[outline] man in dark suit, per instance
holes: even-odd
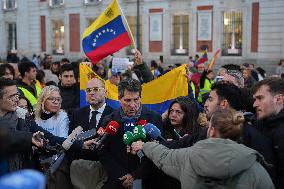
[[[127,120],[131,119],[135,121],[144,120],[155,125],[161,129],[161,116],[158,114],[141,106],[141,86],[138,80],[132,79],[126,79],[120,82],[118,87],[119,95],[119,99],[121,106],[121,108],[115,111],[104,119],[103,128],[111,121],[115,121],[119,123],[120,127],[116,134],[107,138],[102,149],[101,149],[99,157],[100,161],[103,165],[106,170],[108,175],[108,179],[103,188],[112,189],[129,188],[133,186],[134,179],[142,179],[143,184],[146,189],[148,185],[154,177],[152,173],[154,169],[152,162],[146,158],[142,158],[141,164],[138,156],[132,154],[127,152],[127,146],[124,144],[123,139],[124,129],[123,125]]]
[[[99,128],[102,122],[103,118],[107,115],[111,114],[113,110],[112,108],[106,105],[106,91],[104,81],[101,80],[97,78],[92,78],[94,79],[89,80],[87,84],[86,85],[86,98],[89,105],[86,106],[75,111],[70,119],[70,127],[69,132],[72,132],[73,129],[80,125],[83,129],[85,131],[95,128]]]
[[[113,112],[112,108],[106,105],[106,91],[104,81],[97,78],[92,78],[86,85],[86,98],[89,105],[86,106],[75,111],[74,112],[70,120],[70,131],[71,131],[78,126],[82,127],[84,131],[100,127],[105,116],[109,115]],[[81,154],[75,158],[80,158],[80,160],[74,160],[71,165],[70,170],[70,175],[72,183],[75,188],[94,188],[99,185],[105,180],[106,174],[100,163],[93,160],[97,160],[97,154],[93,152],[87,151],[89,152],[81,152]]]

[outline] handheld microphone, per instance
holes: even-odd
[[[123,136],[123,140],[125,144],[130,146],[132,143],[134,139],[133,133],[129,131],[127,131]]]
[[[182,138],[182,136],[177,132],[175,128],[173,128],[173,130],[174,132],[177,137],[177,139]]]
[[[140,120],[137,122],[137,126],[143,126],[143,127],[147,124],[147,120]]]
[[[132,132],[136,123],[135,124],[135,120],[130,118],[131,119],[125,119],[123,124],[124,126],[124,132],[130,131],[131,132]]]
[[[166,141],[166,139],[161,136],[161,131],[154,125],[150,123],[147,123],[144,127],[145,130],[147,134],[147,137],[148,135],[151,139],[161,141],[159,142],[163,141]]]
[[[69,136],[67,136],[66,140],[62,143],[62,147],[66,150],[68,150],[77,138],[77,137],[81,132],[82,134],[83,128],[80,126],[79,126],[75,128]]]
[[[116,134],[116,133],[119,129],[120,125],[115,121],[111,121],[107,126],[105,130],[105,132],[102,137],[98,142],[96,146],[96,149],[102,148],[101,147],[103,143],[106,139],[108,135],[112,135]]]
[[[146,133],[145,129],[141,126],[135,126],[133,130],[133,133],[134,141],[140,141],[138,140],[145,141],[146,139]]]

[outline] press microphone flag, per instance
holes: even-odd
[[[115,121],[111,121],[107,126],[105,130],[105,132],[102,137],[101,140],[99,140],[96,146],[96,149],[99,149],[102,145],[103,143],[106,139],[108,135],[112,135],[116,134],[116,133],[119,129],[120,125]]]
[[[145,130],[147,135],[148,136],[152,139],[160,141],[166,141],[166,139],[161,136],[161,131],[154,125],[150,123],[147,123],[144,127]]]

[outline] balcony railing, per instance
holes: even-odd
[[[97,5],[101,3],[103,1],[101,0],[84,0],[84,4],[87,5]]]
[[[17,8],[17,4],[16,0],[3,0],[3,10],[9,11],[14,10],[18,9]]]
[[[49,6],[52,7],[59,7],[64,5],[64,0],[49,0]]]

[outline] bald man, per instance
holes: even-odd
[[[106,105],[106,91],[104,81],[96,78],[89,80],[86,86],[86,100],[90,104],[86,106],[75,111],[74,112],[70,122],[70,132],[79,125],[82,126],[84,131],[95,128],[99,128],[102,123],[104,117],[112,113],[113,109]],[[79,157],[77,156],[76,158],[81,158],[78,160],[74,160],[70,167],[70,176],[72,184],[75,189],[91,189],[100,188],[103,184],[106,179],[106,173],[101,164],[97,161],[96,153],[81,152]]]
[[[84,131],[95,128],[99,128],[102,121],[105,116],[110,114],[113,110],[112,108],[106,105],[106,91],[104,81],[101,80],[96,78],[92,78],[94,79],[89,80],[87,84],[86,85],[86,100],[90,104],[86,106],[75,111],[74,112],[70,122],[70,132],[79,125],[82,126]]]

